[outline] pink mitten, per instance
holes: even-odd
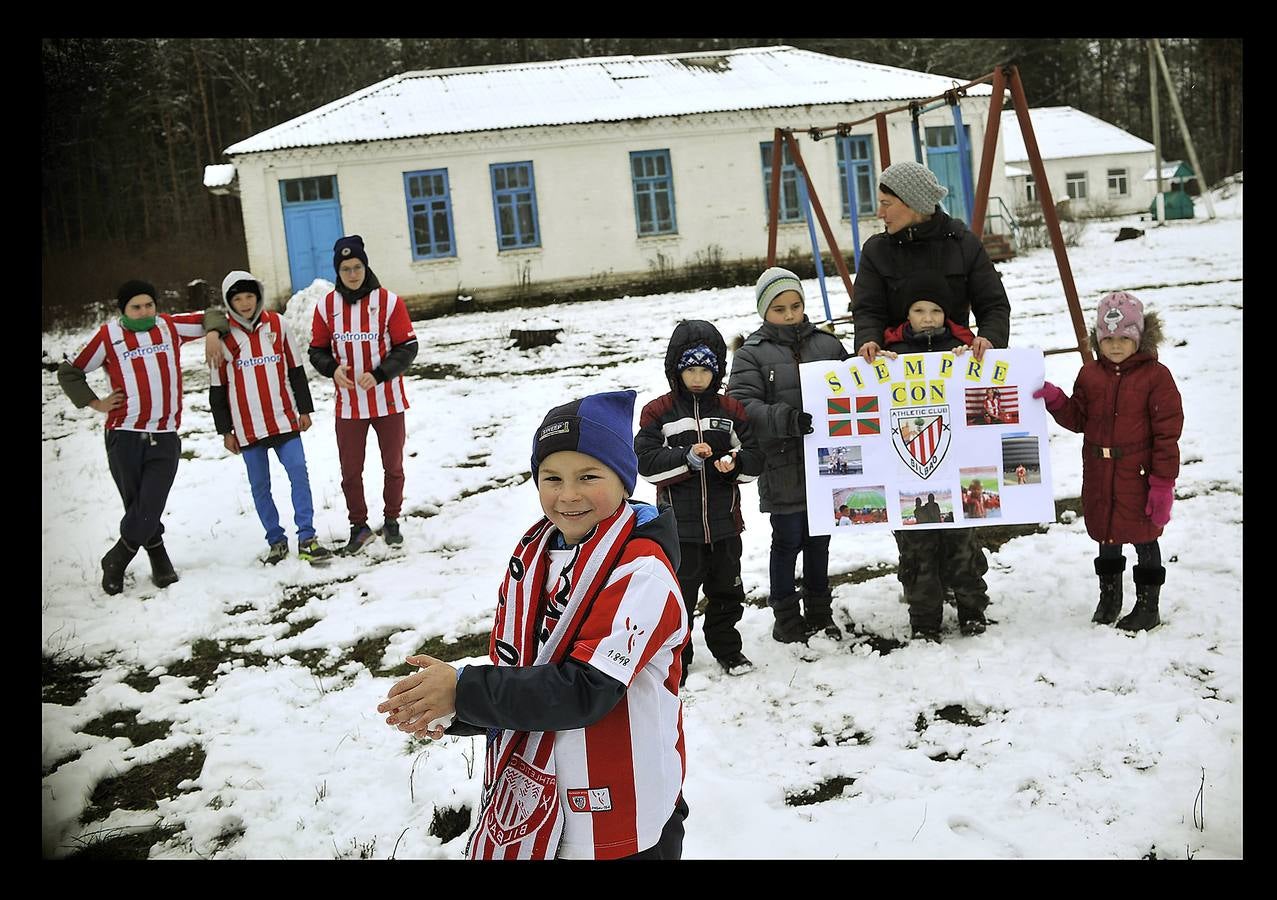
[[[1170,512],[1174,498],[1173,491],[1175,480],[1149,475],[1149,490],[1145,513],[1156,526],[1160,528],[1165,526],[1170,520]]]
[[[1063,407],[1068,399],[1067,395],[1058,387],[1046,380],[1042,386],[1033,392],[1032,396],[1036,399],[1040,398],[1044,400],[1047,410],[1053,412]]]

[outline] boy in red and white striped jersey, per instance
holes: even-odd
[[[229,451],[244,457],[255,507],[265,530],[269,550],[264,562],[274,565],[289,555],[289,544],[270,490],[269,451],[273,450],[289,476],[300,558],[312,562],[328,559],[333,554],[317,541],[313,521],[313,505],[301,435],[311,424],[312,403],[300,350],[279,313],[264,311],[262,285],[247,271],[231,271],[223,281],[222,296],[230,326],[223,342],[224,356],[211,371],[209,399],[215,425]]]
[[[317,304],[313,320],[309,357],[318,372],[333,379],[336,387],[336,431],[343,486],[352,533],[343,553],[355,553],[375,537],[367,523],[368,514],[362,478],[369,426],[376,432],[384,469],[384,539],[391,545],[403,543],[398,522],[403,500],[403,453],[406,436],[404,412],[409,406],[402,376],[417,354],[417,341],[405,304],[398,296],[382,287],[370,267],[361,236],[342,236],[334,245],[334,266],[338,279],[337,287]]]
[[[106,444],[109,467],[126,510],[119,527],[120,538],[102,559],[102,588],[110,595],[123,591],[123,575],[140,547],[146,547],[151,565],[153,583],[162,588],[179,580],[164,546],[161,517],[175,476],[182,446],[177,432],[181,422],[182,402],[181,344],[204,336],[200,313],[156,314],[156,289],[148,282],[132,279],[116,292],[121,318],[103,324],[73,360],[61,364],[57,372],[60,385],[77,408],[90,407],[106,415]],[[86,374],[105,366],[112,392],[101,400],[87,383]]]
[[[626,500],[634,488],[638,466],[632,443],[634,390],[597,394],[551,410],[535,434],[531,464],[545,516],[517,542],[500,590],[489,654],[493,664],[454,667],[426,655],[407,658],[421,670],[397,683],[379,708],[399,729],[440,739],[445,731],[435,720],[456,713],[448,734],[488,734],[482,806],[467,851],[470,858],[680,858],[687,807],[681,796],[685,766],[679,681],[688,621],[675,573],[680,544],[672,510]]]

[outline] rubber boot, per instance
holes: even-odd
[[[1126,566],[1126,559],[1122,557],[1111,558],[1095,557],[1094,565],[1100,586],[1100,599],[1092,618],[1093,623],[1110,625],[1117,621],[1123,605],[1123,596],[1122,575]]]
[[[775,621],[772,631],[773,640],[783,643],[806,643],[810,633],[800,609],[799,600],[799,595],[795,593],[784,598],[773,607]]]
[[[180,580],[174,569],[161,539],[155,545],[144,547],[149,557],[151,568],[151,580],[159,588],[164,588]]]
[[[804,617],[809,635],[815,635],[823,632],[825,636],[837,641],[841,641],[843,636],[841,631],[834,621],[831,606],[831,595],[827,594],[819,596],[804,596]]]
[[[1160,624],[1159,607],[1160,590],[1165,578],[1165,568],[1160,566],[1154,567],[1137,565],[1132,569],[1136,590],[1136,604],[1132,611],[1116,623],[1118,628],[1128,631],[1145,631],[1153,629]]]
[[[104,591],[109,595],[116,595],[122,592],[124,574],[129,564],[138,552],[138,548],[130,547],[124,539],[120,538],[101,560],[103,574],[101,584]]]

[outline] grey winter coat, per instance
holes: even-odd
[[[806,317],[797,326],[782,326],[764,322],[733,355],[727,394],[744,404],[764,459],[764,468],[759,480],[760,508],[763,512],[785,514],[805,511],[806,503],[802,432],[796,423],[803,404],[797,364],[817,360],[845,360],[850,355],[837,337],[817,328]]]

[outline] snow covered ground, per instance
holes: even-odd
[[[428,640],[485,636],[508,549],[540,510],[526,475],[531,431],[549,407],[597,390],[636,388],[640,405],[665,390],[662,362],[669,333],[680,318],[709,318],[730,339],[757,326],[752,287],[744,287],[455,316],[419,322],[421,376],[410,379],[403,550],[374,542],[363,557],[313,569],[295,558],[269,569],[256,562],[266,549],[241,462],[225,452],[211,425],[199,344],[185,350],[184,460],[165,513],[166,541],[182,581],[161,592],[150,584],[144,557],[133,563],[122,596],[103,595],[98,560],[114,539],[121,508],[103,457],[101,414],[72,408],[49,373],[42,374],[42,653],[49,667],[87,666],[83,688],[42,702],[42,852],[60,857],[113,837],[156,834],[151,858],[458,858],[465,840],[430,835],[435,812],[475,805],[483,750],[474,739],[408,740],[374,711],[394,679],[382,674]],[[1069,256],[1087,314],[1104,291],[1128,288],[1163,315],[1168,339],[1161,353],[1184,394],[1186,422],[1176,506],[1161,545],[1168,570],[1160,629],[1134,637],[1089,623],[1096,596],[1092,545],[1079,518],[1010,541],[990,556],[991,630],[963,639],[949,608],[943,644],[909,643],[906,611],[894,576],[895,546],[889,533],[833,537],[831,572],[852,573],[835,590],[835,617],[853,636],[839,644],[820,636],[807,649],[773,643],[769,610],[750,606],[740,626],[754,672],[730,679],[716,669],[695,623],[697,658],[685,689],[687,858],[1175,858],[1237,858],[1242,855],[1241,612],[1241,198],[1239,185],[1216,203],[1220,219],[1174,222],[1130,242],[1112,241],[1123,220],[1093,223]],[[1013,305],[1012,345],[1059,348],[1072,339],[1052,252],[1041,249],[999,265]],[[312,374],[317,423],[305,439],[321,539],[341,543],[348,533],[331,422],[332,384]],[[747,487],[744,580],[752,600],[765,598],[769,527]],[[111,800],[106,789],[187,758],[194,768],[159,800]],[[1056,498],[1080,492],[1080,437],[1051,426]],[[548,316],[564,327],[561,344],[524,352],[508,349],[510,327]],[[131,740],[99,722],[120,712],[164,736]],[[1075,353],[1047,357],[1048,378],[1068,388],[1080,363]],[[305,335],[319,283],[290,302],[289,318]],[[87,330],[41,336],[54,358],[82,346]],[[381,471],[371,447],[365,480],[376,527]],[[273,461],[281,517],[291,520],[284,471]],[[806,284],[812,318],[822,317],[815,280]],[[203,678],[194,674],[209,657],[227,660]]]

